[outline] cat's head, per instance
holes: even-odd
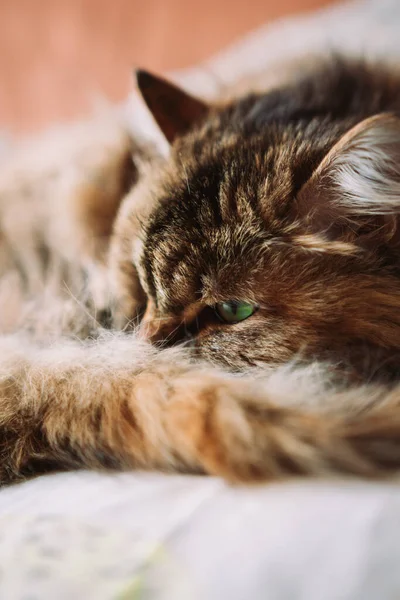
[[[161,80],[141,72],[138,79],[145,100],[171,146],[170,157],[153,172],[125,208],[120,227],[123,232],[124,255],[123,268],[126,282],[138,272],[139,281],[129,285],[144,292],[140,301],[147,304],[141,330],[152,340],[173,342],[190,333],[200,357],[236,369],[286,361],[295,357],[358,361],[371,348],[389,349],[392,354],[400,347],[399,237],[397,215],[400,204],[400,120],[389,114],[369,115],[329,109],[330,98],[321,99],[316,110],[314,100],[290,89],[252,96],[221,106],[209,106]],[[133,233],[136,202],[148,207],[138,235]]]

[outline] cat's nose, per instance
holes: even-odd
[[[142,321],[137,331],[138,336],[140,340],[152,342],[158,335],[158,333],[153,326],[152,322],[143,320]]]
[[[156,343],[162,341],[165,335],[168,335],[169,325],[169,319],[162,318],[158,313],[153,303],[149,300],[145,313],[137,331],[139,339],[152,343]]]
[[[144,319],[140,325],[138,332],[139,339],[147,341],[153,344],[173,345],[182,340],[185,335],[185,330],[184,325],[180,320],[172,319],[167,319],[163,320],[159,319]]]
[[[139,327],[138,332],[139,338],[154,344],[165,346],[172,346],[188,339],[188,330],[187,325],[183,316],[161,314],[156,308],[153,303],[149,303]]]

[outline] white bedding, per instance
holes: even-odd
[[[218,479],[154,474],[103,475],[82,472],[47,476],[0,491],[0,600],[102,599],[291,600],[398,600],[400,596],[400,486],[395,483],[362,483],[347,481],[314,482],[306,481],[247,488],[231,488]],[[175,75],[191,89],[212,96],[221,81],[230,82],[251,69],[257,70],[283,58],[331,48],[344,48],[350,52],[389,57],[396,61],[400,55],[400,0],[366,0],[343,5],[303,18],[290,19],[259,30],[203,67]],[[132,99],[123,109],[134,131],[155,135],[151,122]]]
[[[49,476],[4,490],[0,495],[0,532],[1,597],[8,600],[59,599],[81,598],[90,600],[115,599],[282,600],[397,600],[400,596],[400,487],[394,484],[371,484],[355,482],[296,482],[251,488],[233,488],[214,478],[144,474],[103,475],[83,472]]]

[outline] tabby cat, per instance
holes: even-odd
[[[360,476],[386,476],[400,468],[400,290],[400,70],[336,58],[307,64],[278,85],[206,104],[167,82],[140,70],[136,76],[142,96],[171,147],[166,157],[132,139],[116,120],[78,126],[60,136],[15,152],[0,169],[1,283],[0,481],[7,482],[52,469],[87,468],[167,470],[220,475],[232,481],[257,481],[296,475],[354,474]]]

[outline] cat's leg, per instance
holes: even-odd
[[[0,164],[0,276],[11,269],[18,271],[23,279],[24,294],[28,300],[47,294],[50,287],[53,295],[69,300],[71,295],[82,298],[83,291],[96,316],[104,309],[108,312],[110,300],[107,260],[109,243],[114,221],[122,200],[135,183],[138,176],[136,164],[142,153],[117,114],[111,112],[101,116],[57,130],[11,148],[9,156]],[[10,330],[9,326],[2,329]]]
[[[2,233],[12,245],[15,252],[29,246],[29,250],[34,250],[34,244],[45,244],[50,252],[55,251],[66,259],[78,261],[83,253],[97,259],[103,243],[110,236],[114,219],[123,196],[127,193],[137,176],[135,165],[136,152],[141,153],[116,115],[105,115],[39,137],[27,143],[17,145],[11,149],[10,154],[0,165],[0,220]]]
[[[373,407],[350,413],[340,409],[335,416],[296,407],[293,392],[289,399],[293,408],[282,405],[282,392],[279,396],[280,404],[274,402],[276,386],[251,379],[238,379],[211,368],[191,365],[174,349],[160,353],[128,336],[115,336],[102,341],[80,344],[70,342],[46,349],[31,348],[27,342],[13,337],[0,340],[0,481],[5,482],[51,468],[64,469],[76,468],[157,469],[215,474],[233,481],[260,481],[300,474],[313,475],[342,472],[365,476],[377,476],[400,468],[400,391],[362,390],[326,395],[325,399],[343,407],[347,400],[353,407],[358,396]],[[297,400],[304,402],[304,387]]]

